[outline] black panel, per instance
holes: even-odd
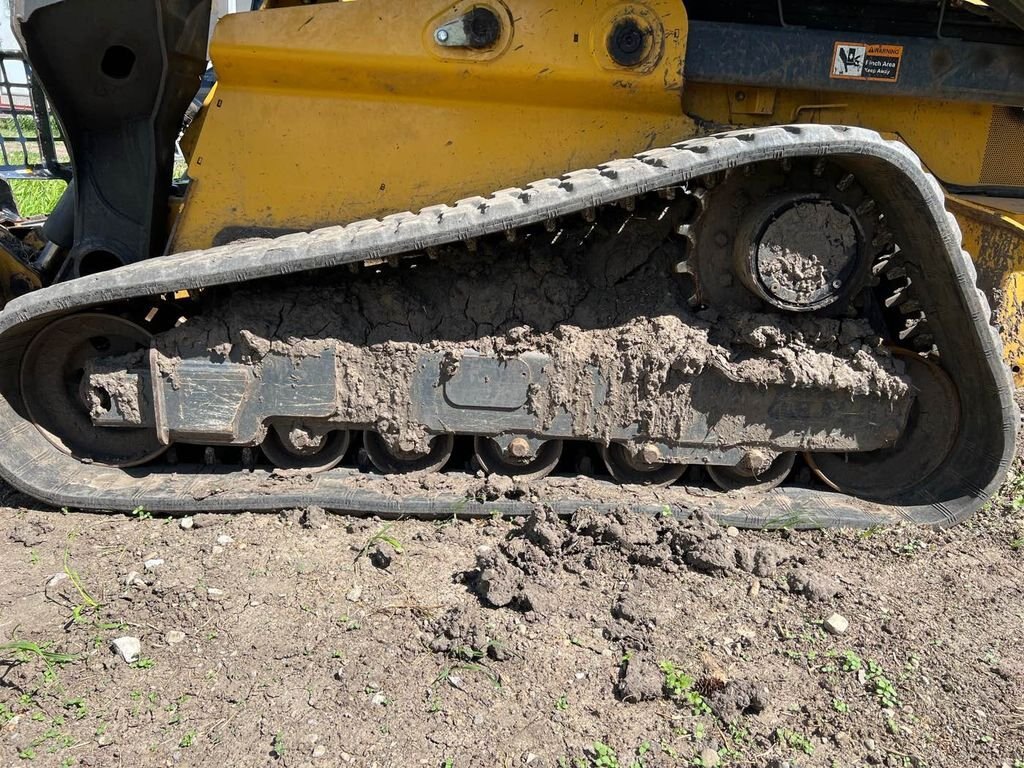
[[[690,18],[695,20],[778,26],[792,26],[826,30],[923,37],[945,37],[977,42],[1024,45],[1024,33],[1005,18],[986,9],[953,6],[947,2],[945,9],[935,0],[862,0],[856,3],[845,0],[815,0],[811,2],[768,0],[687,0],[685,4]]]
[[[71,154],[75,182],[66,194],[74,197],[74,245],[61,277],[74,277],[147,258],[162,252],[166,238],[167,203],[173,170],[174,144],[186,109],[199,84],[205,66],[211,0],[61,0],[46,5],[35,0],[17,0],[16,11],[17,27],[36,77],[45,90],[64,127]]]
[[[837,32],[693,21],[690,26],[685,71],[687,81],[845,92],[857,92],[1024,106],[1024,48],[958,41],[859,33]],[[884,81],[841,79],[831,77],[836,44],[840,42],[900,46],[903,50],[897,77]]]

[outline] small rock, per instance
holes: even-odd
[[[761,589],[761,585],[759,580],[755,578],[751,583],[748,588],[747,593],[749,597],[756,597],[759,593]]]
[[[346,595],[346,599],[350,602],[359,602],[361,597],[362,591],[362,587],[356,583]]]
[[[194,526],[194,520],[191,516],[181,518],[179,522],[179,527],[183,530],[191,530]]]
[[[328,520],[326,511],[322,508],[318,506],[310,506],[303,511],[300,520],[301,526],[306,529],[321,529],[326,527]]]
[[[108,746],[113,743],[113,736],[108,733],[103,733],[98,736],[96,741],[97,745],[101,747]]]
[[[164,564],[164,560],[160,558],[155,558],[144,561],[144,566],[147,571],[153,571],[160,566]]]
[[[314,758],[319,758],[325,756],[327,752],[327,747],[321,744],[317,744],[312,750],[311,755]]]
[[[145,587],[146,585],[137,571],[132,571],[124,578],[125,588],[136,586]]]
[[[165,641],[170,645],[178,644],[182,642],[186,639],[185,633],[179,630],[170,630],[165,636]]]
[[[334,674],[334,678],[339,681],[343,681],[345,676],[344,673],[344,668],[338,668]]]
[[[227,546],[234,543],[233,539],[230,535],[222,534],[217,537],[217,543],[222,546]]]
[[[132,663],[138,660],[141,655],[141,643],[139,639],[131,636],[125,636],[112,640],[111,645],[112,649],[127,663]]]
[[[740,532],[738,528],[734,526],[729,526],[726,530],[726,535],[729,537],[734,538],[738,537]]]
[[[833,613],[824,621],[823,626],[826,632],[835,635],[843,635],[849,630],[849,621],[844,617],[837,613]]]
[[[217,545],[213,545],[211,549],[211,555],[218,555],[224,552],[224,547]]]
[[[372,696],[371,700],[371,704],[377,706],[383,706],[387,704],[387,697],[383,692],[379,691]]]
[[[392,552],[389,547],[382,543],[378,543],[373,546],[368,555],[370,561],[373,566],[381,570],[389,568],[393,561]]]
[[[60,572],[53,575],[48,581],[46,585],[47,588],[51,588],[56,586],[62,581],[68,578],[67,574],[63,572]]]
[[[867,750],[873,752],[876,748],[876,743],[873,739],[869,738],[864,740],[864,745]]]
[[[717,751],[710,748],[706,748],[701,751],[700,755],[701,765],[705,768],[717,768],[720,764],[720,757]]]
[[[225,593],[223,590],[216,588],[207,588],[207,594],[208,598],[212,601],[219,601],[224,599]]]

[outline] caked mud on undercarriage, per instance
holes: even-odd
[[[934,524],[950,523],[976,510],[1004,474],[1012,449],[1015,418],[1008,376],[955,226],[942,209],[942,194],[908,151],[865,131],[803,126],[705,138],[517,190],[368,223],[184,254],[47,289],[11,303],[0,319],[8,366],[4,373],[0,470],[12,482],[57,504],[162,510],[265,509],[312,503],[349,511],[403,514],[518,513],[537,500],[565,512],[584,505],[682,511],[701,506],[736,524],[863,525],[903,518]],[[511,481],[478,480],[478,468]]]

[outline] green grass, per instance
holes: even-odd
[[[76,655],[58,653],[48,650],[46,644],[42,645],[28,641],[13,641],[0,645],[0,658],[7,659],[12,658],[19,663],[25,663],[34,657],[41,659],[49,666],[56,664],[67,664],[77,661]]]
[[[27,217],[46,215],[50,213],[56,205],[66,186],[65,182],[61,180],[29,179],[12,179],[8,182],[11,187],[21,215]]]

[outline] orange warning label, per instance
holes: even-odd
[[[838,42],[835,44],[830,77],[834,79],[846,79],[872,81],[894,82],[898,80],[904,47],[899,45],[870,45],[862,43]]]

